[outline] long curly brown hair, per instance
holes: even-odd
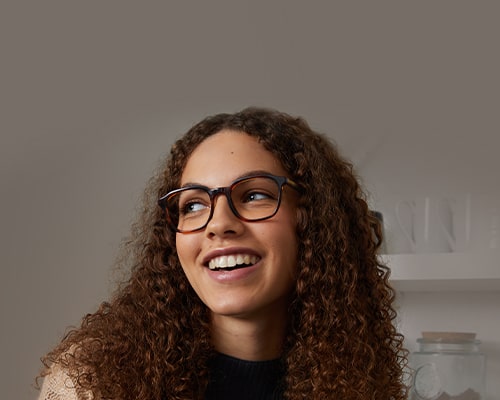
[[[97,311],[84,317],[81,326],[68,332],[60,344],[42,359],[45,368],[41,375],[46,375],[54,363],[62,365],[80,389],[93,391],[98,399],[202,399],[209,380],[207,362],[214,352],[209,336],[209,311],[196,295],[183,272],[176,253],[175,234],[167,225],[164,214],[157,204],[157,198],[180,185],[180,178],[190,154],[204,139],[224,129],[240,131],[253,136],[282,163],[289,176],[304,188],[298,207],[298,271],[290,308],[290,320],[282,357],[286,366],[286,399],[400,400],[406,398],[406,389],[402,378],[407,356],[402,337],[395,329],[394,291],[388,283],[389,269],[376,257],[382,238],[380,224],[369,210],[351,164],[341,157],[333,144],[323,135],[313,131],[303,119],[268,109],[250,108],[234,114],[221,114],[206,118],[192,128],[172,146],[171,152],[145,191],[144,207],[126,245],[127,253],[121,260],[131,268],[130,277],[120,286],[110,301],[102,304]]]

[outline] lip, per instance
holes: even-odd
[[[228,255],[239,254],[244,254],[255,255],[261,259],[263,257],[259,253],[254,250],[250,248],[244,247],[229,247],[225,248],[215,249],[208,252],[202,259],[202,265],[208,268],[209,261],[216,257]]]

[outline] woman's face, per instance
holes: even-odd
[[[213,216],[204,230],[186,234],[177,233],[176,240],[177,252],[183,269],[190,283],[198,295],[211,311],[213,315],[249,318],[276,313],[283,314],[288,304],[289,295],[294,283],[297,260],[296,211],[297,193],[289,186],[285,184],[281,205],[276,215],[270,219],[254,222],[245,222],[236,217],[229,207],[226,197],[222,195],[216,196]],[[255,138],[240,132],[224,130],[204,140],[191,154],[181,177],[181,186],[196,183],[212,188],[228,186],[236,179],[256,171],[286,177],[286,172],[278,160],[260,144]],[[210,262],[224,261],[239,256],[252,261],[253,265],[231,270],[213,270],[208,267]]]

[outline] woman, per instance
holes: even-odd
[[[406,391],[401,379],[406,357],[401,337],[394,328],[393,291],[388,284],[388,271],[375,256],[381,241],[381,227],[370,213],[352,169],[325,137],[312,131],[304,120],[271,110],[252,108],[233,114],[219,114],[201,121],[174,144],[165,165],[146,191],[145,207],[128,247],[132,268],[130,279],[98,311],[85,317],[81,327],[68,333],[60,345],[44,358],[45,370],[41,399],[313,399],[404,399]]]

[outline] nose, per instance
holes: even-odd
[[[241,233],[243,226],[243,221],[236,216],[231,209],[227,198],[222,192],[214,198],[212,216],[205,229],[206,235],[210,237],[216,236],[235,235]]]

